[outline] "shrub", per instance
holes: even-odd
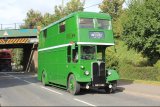
[[[127,66],[121,67],[119,71],[120,71],[120,76],[123,78],[130,79],[145,80],[160,81],[160,75],[159,77],[160,73],[160,72],[157,68],[153,67],[136,67],[129,65],[125,65]]]
[[[106,67],[109,68],[118,70],[118,68],[119,60],[117,55],[115,51],[114,52],[114,47],[108,47],[106,50]]]
[[[154,63],[154,67],[158,69],[159,71],[160,69],[160,61],[159,59],[156,63],[155,65]]]

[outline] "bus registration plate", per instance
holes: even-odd
[[[104,32],[90,32],[89,37],[90,35],[90,39],[104,39]]]

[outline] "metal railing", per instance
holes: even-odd
[[[23,23],[15,23],[11,24],[0,24],[0,30],[13,29],[20,29],[21,26],[25,24]]]

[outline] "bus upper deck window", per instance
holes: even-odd
[[[65,22],[61,22],[59,25],[59,31],[60,33],[65,32]]]
[[[103,19],[97,19],[98,26],[96,26],[100,29],[104,29],[111,30],[111,21]]]
[[[43,35],[45,39],[47,36],[47,30],[46,28],[43,32]]]
[[[79,24],[80,28],[94,28],[94,26],[93,19],[89,18],[91,19],[87,18],[89,19],[84,18],[80,18],[79,20]]]

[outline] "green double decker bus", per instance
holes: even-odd
[[[55,22],[44,28],[40,32],[39,37],[38,60],[38,79],[45,85],[52,84],[65,87],[71,94],[78,94],[82,88],[88,89],[95,88],[100,89],[104,88],[106,92],[112,92],[116,89],[117,81],[119,78],[117,71],[112,69],[108,69],[104,66],[108,63],[104,60],[108,57],[104,55],[106,48],[114,45],[114,41],[110,15],[102,13],[86,12],[75,12]]]

